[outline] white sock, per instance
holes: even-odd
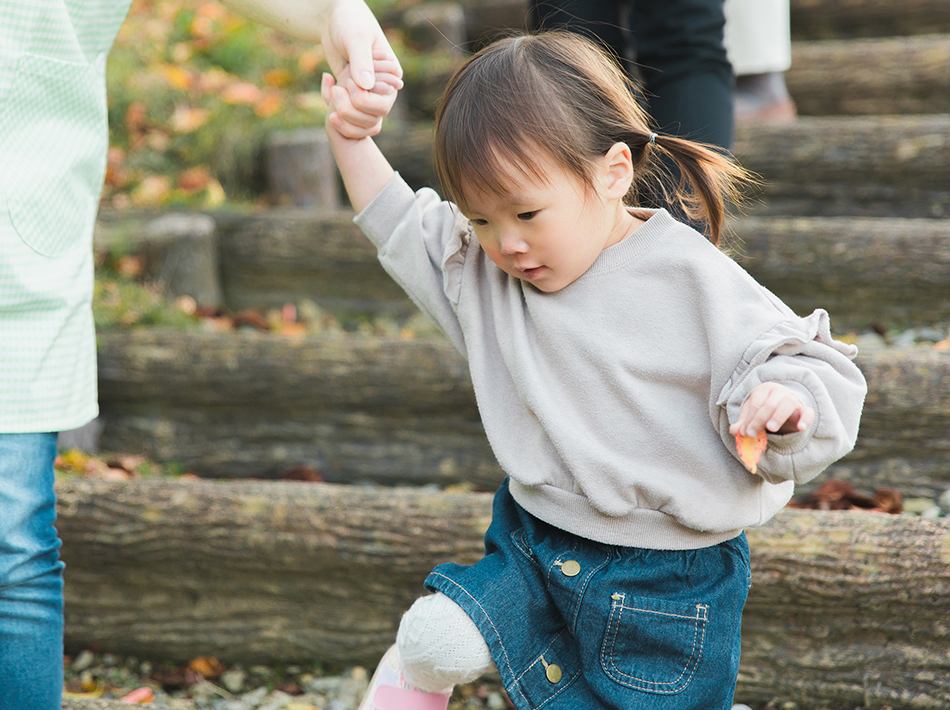
[[[420,689],[429,692],[442,692],[454,685],[468,683],[495,669],[488,647],[473,621],[458,605],[443,594],[439,592],[417,600],[402,618],[397,634],[396,643],[402,668],[408,681]]]

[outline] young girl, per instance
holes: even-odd
[[[700,145],[652,132],[623,75],[595,46],[577,36],[557,33],[503,39],[473,56],[452,78],[436,118],[435,159],[447,203],[427,188],[414,193],[391,168],[364,129],[330,113],[327,129],[361,228],[377,247],[382,265],[467,358],[485,432],[507,477],[496,494],[484,559],[472,566],[440,564],[424,582],[432,594],[417,601],[403,617],[395,643],[376,672],[362,710],[445,709],[452,687],[496,668],[517,710],[553,710],[730,708],[738,672],[741,613],[751,579],[744,527],[763,524],[789,501],[795,482],[806,482],[853,447],[866,388],[850,347],[832,340],[824,310],[801,319],[716,248],[724,213],[723,201],[745,173],[733,163]],[[673,158],[688,181],[669,196],[707,226],[708,239],[661,210],[636,209],[661,151]],[[323,81],[331,112],[388,98],[369,96],[344,76]],[[768,447],[753,476],[737,458],[735,434],[752,436],[767,431]]]

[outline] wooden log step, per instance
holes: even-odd
[[[950,5],[944,0],[904,0],[898,4],[891,0],[790,0],[790,18],[793,39],[829,39],[851,37],[910,35],[950,32]]]
[[[884,328],[929,325],[950,321],[950,220],[851,218],[748,217],[734,219],[730,224],[741,241],[736,246],[735,257],[752,275],[803,315],[820,306],[831,312],[835,328],[841,332],[874,324]],[[336,313],[366,312],[403,318],[416,308],[378,264],[375,249],[352,222],[352,213],[308,213],[277,210],[219,222],[221,270],[226,304],[233,309],[279,305],[309,299]]]
[[[853,40],[836,40],[797,42],[792,43],[792,65],[785,75],[789,90],[796,103],[799,114],[808,116],[845,115],[926,114],[950,113],[950,34],[934,34],[915,37],[895,37]]]
[[[106,450],[140,452],[160,461],[175,460],[204,477],[275,477],[298,464],[320,469],[326,481],[352,483],[371,481],[388,485],[434,483],[445,486],[464,482],[491,491],[503,477],[484,436],[465,363],[444,338],[404,340],[363,337],[345,337],[290,340],[274,335],[144,331],[104,334],[99,337],[101,445]],[[849,479],[860,488],[892,487],[909,496],[936,496],[950,484],[950,355],[925,347],[907,350],[889,349],[859,357],[858,363],[868,379],[870,389],[856,450],[824,474]],[[823,482],[822,476],[803,491]]]
[[[950,322],[950,219],[890,219],[886,218],[753,216],[759,212],[753,208],[754,215],[735,218],[729,223],[740,241],[735,245],[733,257],[752,275],[802,315],[820,306],[830,312],[837,332],[873,325],[888,329]],[[224,296],[223,304],[235,311],[246,308],[275,307],[308,299],[339,315],[363,313],[404,319],[417,311],[404,293],[379,266],[373,246],[352,222],[352,211],[314,212],[279,209],[252,215],[215,214],[217,249]],[[97,245],[103,248],[124,233],[122,250],[148,252],[149,223],[159,215],[104,213],[97,229]]]
[[[731,226],[739,240],[734,249],[735,259],[761,283],[778,295],[798,313],[807,314],[818,306],[831,313],[833,326],[838,332],[875,326],[880,329],[901,328],[950,322],[950,220],[837,217],[748,217],[733,219]]]
[[[739,127],[736,133],[735,154],[744,166],[761,175],[766,182],[763,194],[766,211],[813,216],[854,215],[940,218],[950,216],[950,171],[946,170],[950,155],[950,113],[930,116],[821,117],[803,117],[789,124],[763,124]]]
[[[855,215],[939,218],[950,216],[950,137],[950,114],[915,116],[801,117],[790,123],[768,123],[740,126],[736,132],[735,153],[741,164],[764,177],[763,212],[816,216]],[[380,134],[378,142],[392,164],[415,187],[438,184],[432,164],[430,126],[418,123],[409,129]]]
[[[732,254],[745,269],[802,315],[820,306],[830,312],[837,332],[875,325],[885,329],[938,324],[950,321],[950,220],[835,217],[819,218],[776,216],[740,216],[729,222],[738,239]],[[313,212],[278,209],[252,215],[215,214],[220,273],[225,306],[235,311],[246,308],[273,307],[310,300],[341,317],[361,313],[405,319],[418,310],[378,264],[375,249],[352,222],[352,211]],[[107,212],[100,221],[98,245],[103,246],[117,233],[126,234],[123,250],[145,251],[149,220],[157,217],[134,214],[123,218]]]
[[[183,661],[198,655],[212,655],[227,663],[318,661],[335,664],[373,664],[394,637],[400,615],[422,591],[422,581],[433,566],[444,561],[472,563],[482,555],[482,537],[490,519],[490,495],[308,484],[135,481],[120,483],[75,479],[59,483],[59,526],[66,565],[66,649],[71,652],[94,644],[115,653]],[[743,643],[737,702],[757,703],[779,698],[801,708],[838,707],[945,708],[950,692],[946,622],[950,609],[950,522],[868,513],[826,513],[786,510],[762,528],[747,531],[752,552],[753,582],[743,622]]]
[[[817,39],[926,34],[950,31],[950,5],[944,0],[905,0],[897,4],[892,0],[790,0],[790,20],[793,39]],[[460,0],[465,12],[468,37],[477,43],[497,35],[499,28],[525,28],[526,3],[521,0]]]
[[[950,113],[950,34],[930,34],[921,36],[807,41],[792,42],[792,64],[784,76],[800,116],[927,114]],[[405,94],[415,117],[431,119],[449,79],[462,61],[457,55],[446,55],[440,59],[427,60],[425,64],[407,69]]]
[[[263,306],[275,306],[307,299],[334,313],[370,313],[404,318],[417,310],[401,289],[379,265],[374,247],[354,224],[352,211],[271,210],[260,214],[222,216],[218,218],[220,265],[224,303],[233,310]]]

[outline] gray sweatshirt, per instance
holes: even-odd
[[[481,249],[464,216],[430,189],[413,192],[397,174],[355,220],[376,246],[382,265],[467,359],[484,428],[516,501],[535,517],[574,534],[608,544],[659,549],[692,549],[716,544],[768,520],[790,500],[795,482],[806,482],[853,448],[866,390],[865,380],[852,361],[857,349],[831,339],[827,312],[819,310],[802,319],[700,234],[660,209],[627,239],[604,250],[586,273],[562,290],[548,294],[501,271]],[[817,413],[808,431],[770,437],[755,476],[739,460],[729,427],[753,387],[767,381],[784,384]]]

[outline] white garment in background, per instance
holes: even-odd
[[[791,65],[790,13],[789,0],[726,0],[724,8],[726,19],[724,34],[725,45],[736,76],[787,71]]]

